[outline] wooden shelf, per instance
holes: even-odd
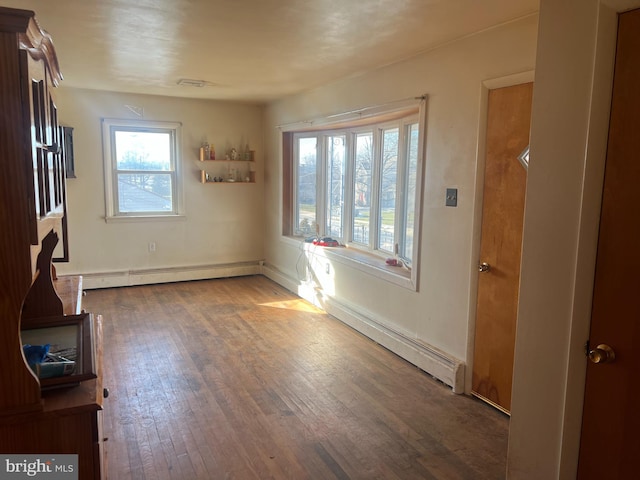
[[[243,153],[238,152],[235,148],[229,151],[222,156],[225,158],[209,158],[210,153],[209,152],[208,147],[200,147],[199,152],[199,161],[219,161],[242,162],[251,162],[255,160],[255,150],[248,150]],[[233,156],[234,152],[237,158],[233,159],[227,157]],[[214,150],[214,157],[216,156]]]
[[[204,184],[255,184],[256,182],[255,171],[249,171],[248,173],[249,181],[238,181],[240,180],[232,181],[225,180],[221,181],[215,181],[207,180],[207,170],[200,170],[200,182]],[[224,178],[224,173],[221,177]]]
[[[238,181],[234,182],[224,181],[219,182],[211,181],[200,182],[202,183],[209,184],[214,184],[218,185],[222,184],[235,185],[233,184],[249,185],[257,183],[255,182],[248,182],[244,181],[242,182]]]
[[[242,160],[236,159],[238,160],[224,159],[209,159],[207,160],[198,160],[198,162],[203,162],[201,163],[210,162],[235,163],[255,163],[255,160]]]
[[[211,159],[203,158],[203,150],[201,147],[200,152],[200,158],[197,160],[200,165],[200,183],[231,184],[256,184],[256,178],[255,168],[250,165],[255,163],[255,152],[251,150],[250,159],[245,157],[241,158],[233,159],[226,158],[222,159]],[[231,181],[225,180],[230,177],[235,179],[235,181]],[[222,181],[214,181],[212,178],[222,179]],[[206,167],[211,166],[211,171]],[[230,167],[235,164],[238,167]],[[249,181],[245,181],[248,177]],[[224,165],[228,166],[225,169]]]

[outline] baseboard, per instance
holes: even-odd
[[[87,290],[93,289],[175,282],[253,275],[261,273],[260,261],[239,263],[197,266],[187,266],[152,269],[141,269],[135,270],[89,273],[83,273],[83,288]]]
[[[451,387],[454,393],[460,394],[464,393],[464,362],[449,355],[423,342],[410,337],[377,319],[370,313],[360,311],[357,307],[343,303],[334,298],[325,296],[317,288],[307,287],[285,273],[268,265],[263,265],[261,270],[262,274],[308,301],[322,308],[328,313],[396,354]]]

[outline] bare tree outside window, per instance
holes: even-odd
[[[104,119],[103,130],[105,149],[105,186],[107,190],[107,217],[121,216],[176,215],[180,213],[180,205],[178,191],[178,156],[179,123],[115,120]]]
[[[370,236],[370,215],[372,195],[373,169],[373,134],[370,132],[356,134],[355,139],[354,193],[353,219],[352,228],[353,228],[352,239],[355,242],[368,245]]]
[[[326,233],[330,236],[337,238],[343,238],[343,232],[344,199],[345,187],[345,135],[328,136],[326,140],[328,169],[327,174],[327,207],[326,211],[327,215],[326,221],[327,225]]]
[[[297,144],[298,155],[297,198],[296,233],[305,236],[310,236],[316,234],[317,216],[316,207],[317,201],[317,137],[299,138]]]
[[[404,198],[405,203],[404,208],[405,213],[404,217],[403,240],[403,246],[402,253],[404,258],[410,261],[413,261],[413,249],[415,216],[415,201],[410,200],[416,198],[417,193],[418,147],[419,131],[418,124],[413,124],[407,127],[408,131],[408,149],[407,167],[405,177],[405,188],[406,194]]]
[[[395,236],[396,193],[397,185],[398,159],[398,143],[399,129],[397,128],[383,130],[382,139],[382,162],[380,188],[380,202],[378,229],[378,249],[394,254]]]
[[[397,253],[407,263],[411,263],[413,254],[415,213],[418,193],[418,141],[420,129],[416,114],[412,114],[398,120],[331,131],[303,132],[294,134],[295,188],[295,213],[293,230],[297,235],[312,236],[317,234],[331,236],[351,246],[387,256]]]

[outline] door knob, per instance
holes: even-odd
[[[613,349],[609,346],[605,344],[599,344],[595,349],[588,351],[588,356],[591,362],[598,364],[603,363],[612,363],[615,359],[615,353]]]
[[[479,272],[488,272],[491,270],[491,266],[487,263],[485,262],[483,262],[478,264],[478,268]]]

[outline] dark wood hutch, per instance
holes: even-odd
[[[102,383],[101,318],[81,311],[82,278],[78,277],[56,277],[52,262],[53,253],[66,225],[66,186],[62,131],[59,127],[54,91],[62,77],[51,38],[39,25],[32,11],[0,7],[0,163],[2,170],[0,177],[0,296],[0,352],[0,454],[79,454],[79,479],[100,479],[104,473],[104,459],[101,417],[104,394]],[[23,334],[34,326],[76,323],[86,325],[82,337],[78,336],[92,366],[87,380],[73,382],[61,388],[47,388],[31,370],[23,354]]]

